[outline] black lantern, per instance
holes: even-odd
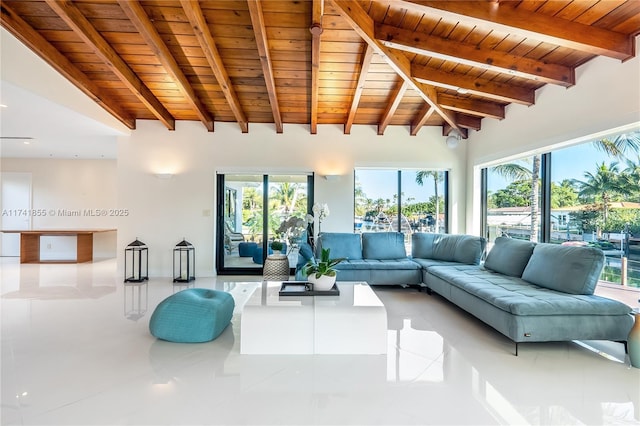
[[[145,243],[142,242],[137,239],[130,243],[125,249],[125,263],[124,282],[140,282],[148,280],[148,249]]]
[[[173,275],[174,277],[173,282],[189,282],[195,279],[195,249],[193,245],[184,239],[175,246],[173,260]]]

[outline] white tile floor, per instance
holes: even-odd
[[[136,288],[125,289],[113,259],[80,265],[19,265],[16,258],[0,258],[2,325],[2,425],[78,425],[287,424],[296,425],[319,424],[422,424],[546,424],[640,424],[640,369],[630,368],[622,344],[607,342],[574,342],[520,345],[520,356],[513,356],[513,343],[441,298],[411,289],[373,287],[388,309],[388,355],[337,355],[271,356],[239,355],[240,314],[235,315],[232,324],[216,341],[202,344],[176,344],[155,340],[148,332],[148,320],[156,304],[175,291],[169,279],[152,279],[139,296]],[[234,291],[241,306],[244,287],[236,282],[259,277],[198,278],[196,286]]]

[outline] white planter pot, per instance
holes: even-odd
[[[334,285],[336,281],[337,276],[330,276],[324,275],[319,278],[315,278],[315,274],[311,274],[308,278],[308,281],[313,284],[313,289],[317,291],[326,291],[330,290]]]

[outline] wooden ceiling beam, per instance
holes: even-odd
[[[181,4],[186,16],[203,51],[208,63],[212,70],[235,118],[241,129],[242,133],[248,133],[248,121],[243,111],[239,100],[224,65],[216,45],[201,8],[199,2],[188,0],[181,0]]]
[[[344,126],[344,134],[349,134],[354,121],[358,106],[366,81],[368,72],[373,56],[373,48],[367,44],[365,52],[363,56],[355,92],[351,102],[348,116]]]
[[[390,99],[378,125],[377,135],[383,135],[386,128],[388,126],[401,102],[404,95],[408,87],[408,82],[402,79],[398,87],[392,95]]]
[[[172,77],[176,84],[185,96],[187,101],[195,111],[201,121],[211,133],[214,129],[213,119],[197,96],[193,88],[176,61],[168,47],[164,42],[139,2],[135,0],[117,0],[120,6],[137,29],[158,58],[166,70]]]
[[[135,129],[135,119],[117,103],[104,94],[101,88],[99,87],[43,37],[32,27],[12,10],[5,2],[1,7],[1,25],[33,51],[86,95],[92,99],[113,116],[131,130]]]
[[[311,83],[311,99],[310,134],[317,134],[318,114],[319,84],[319,76],[321,41],[321,35],[323,31],[322,21],[324,10],[324,0],[313,0],[312,11],[312,21],[310,29],[312,36],[311,57],[312,61],[311,66],[312,72]]]
[[[623,60],[629,59],[634,56],[634,35],[628,35],[605,29],[539,13],[516,9],[508,5],[502,5],[498,2],[476,1],[456,1],[402,0],[398,2],[387,0],[396,7],[400,7],[442,17],[446,19],[465,22],[493,30],[514,34],[595,55],[601,55]]]
[[[268,41],[262,8],[261,0],[249,0],[247,2],[259,55],[267,91],[277,133],[283,133],[283,123],[277,94]]]
[[[410,127],[410,136],[416,136],[419,130],[424,126],[435,111],[429,104],[425,104],[420,112],[414,119]]]
[[[461,127],[478,131],[481,130],[481,124],[482,118],[463,114],[459,113],[456,113],[456,117],[458,122]]]
[[[48,5],[102,60],[108,64],[113,72],[144,105],[170,130],[175,130],[175,119],[163,105],[146,86],[95,28],[76,6],[70,0],[45,0]]]
[[[407,82],[426,102],[432,106],[435,110],[451,127],[456,129],[463,133],[461,128],[456,124],[455,117],[450,112],[438,105],[434,89],[422,84],[412,77],[410,60],[403,54],[397,54],[396,51],[385,46],[375,39],[374,28],[374,21],[367,13],[358,2],[346,0],[331,0],[339,14],[343,16],[360,37],[378,53],[384,57],[387,62],[401,78]]]
[[[501,120],[505,118],[505,108],[503,105],[481,100],[466,98],[462,98],[455,96],[444,94],[438,94],[438,100],[439,104],[448,109],[454,111],[472,115],[492,118]]]
[[[455,129],[448,124],[449,123],[444,123],[442,127],[442,134],[443,136],[447,136],[451,135],[454,131],[454,130],[459,133],[462,139],[467,139],[468,137],[468,128],[462,126],[461,125],[459,129]],[[456,115],[458,119],[459,114],[456,114]]]
[[[567,87],[575,85],[575,73],[572,68],[556,64],[551,64],[536,60],[460,42],[439,37],[429,34],[416,32],[384,24],[375,23],[375,38],[387,47],[427,56],[517,76],[524,78]]]
[[[426,66],[421,66],[411,65],[411,73],[415,79],[424,83],[453,90],[465,90],[469,93],[503,102],[524,104],[529,106],[535,104],[535,91],[523,87],[503,84],[496,82],[467,75],[446,72]]]

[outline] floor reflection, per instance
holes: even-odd
[[[519,356],[513,355],[513,342],[437,295],[431,296],[412,288],[373,287],[387,309],[387,355],[240,355],[240,334],[243,308],[250,295],[263,284],[248,277],[198,277],[195,286],[229,291],[237,303],[231,324],[214,342],[183,344],[159,341],[148,333],[149,312],[174,291],[171,278],[153,278],[139,286],[124,286],[113,261],[108,265],[97,261],[87,271],[78,266],[42,270],[2,260],[1,272],[1,424],[154,424],[286,425],[351,424],[366,425],[639,424],[640,369],[631,368],[622,344],[614,342],[589,342],[527,343],[520,346]],[[75,292],[88,291],[83,297],[46,297],[46,288],[73,286]],[[109,287],[111,291],[92,298],[93,287]]]

